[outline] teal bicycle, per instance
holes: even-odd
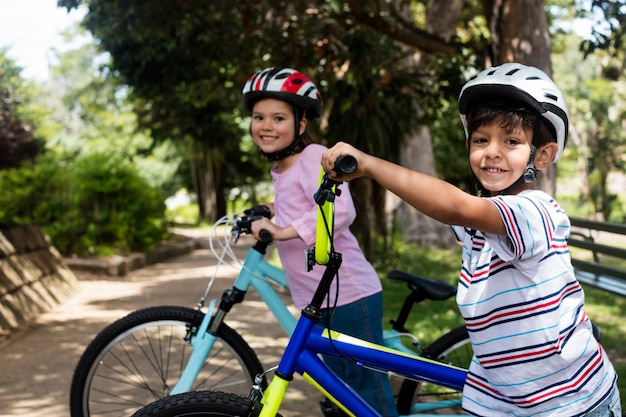
[[[211,248],[221,266],[227,264],[240,269],[231,289],[225,291],[219,299],[211,299],[205,308],[217,269],[195,309],[178,306],[158,306],[136,311],[106,327],[89,345],[81,357],[75,370],[70,393],[71,417],[127,415],[153,400],[190,391],[226,391],[236,394],[247,394],[254,384],[263,389],[267,386],[266,373],[254,351],[242,337],[224,321],[235,304],[241,303],[249,290],[254,289],[289,336],[294,333],[297,320],[279,296],[276,288],[287,288],[287,283],[284,272],[264,259],[271,240],[258,241],[250,248],[242,265],[232,250],[231,243],[236,243],[240,236],[251,233],[251,223],[261,216],[269,216],[266,206],[258,206],[237,217],[227,216],[216,223],[211,232]],[[386,348],[467,368],[472,353],[466,329],[462,327],[452,330],[426,348],[405,328],[408,317],[415,304],[427,299],[443,300],[455,295],[456,289],[447,283],[419,277],[399,271],[391,271],[388,277],[406,282],[410,290],[396,319],[392,321],[392,328],[384,334]],[[400,414],[422,413],[426,410],[459,410],[460,396],[457,388],[442,387],[390,373]]]

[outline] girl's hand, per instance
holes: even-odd
[[[255,239],[260,240],[260,231],[265,230],[272,235],[272,240],[278,240],[276,237],[277,226],[271,221],[264,217],[262,219],[256,220],[251,223],[251,227],[252,233]]]
[[[262,218],[251,223],[251,228],[253,235],[257,240],[261,240],[260,237],[260,232],[264,230],[270,233],[273,241],[279,241],[292,239],[300,237],[297,232],[292,225],[281,227],[277,225],[270,220],[266,218]]]
[[[338,142],[338,143],[326,151],[322,154],[321,165],[331,179],[338,181],[348,181],[352,179],[361,177],[365,175],[365,172],[363,164],[369,155],[344,142]],[[357,168],[352,174],[342,174],[340,175],[334,171],[335,163],[338,158],[344,155],[351,155],[357,160]]]

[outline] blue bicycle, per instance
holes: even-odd
[[[334,250],[332,240],[333,203],[337,184],[323,175],[316,199],[320,205],[318,220],[318,229],[323,226],[324,234],[318,233],[314,251],[308,255],[310,268],[314,264],[322,264],[326,268],[317,290],[308,306],[304,308],[278,366],[273,369],[274,375],[268,387],[264,386],[265,374],[257,375],[254,386],[247,396],[215,391],[195,391],[176,394],[159,400],[137,411],[132,417],[221,416],[259,416],[264,417],[278,415],[284,395],[295,373],[300,374],[349,416],[374,417],[380,415],[353,390],[331,371],[320,358],[320,354],[337,356],[368,368],[401,376],[418,385],[427,384],[455,393],[452,406],[458,404],[458,394],[462,389],[466,376],[466,369],[437,360],[374,344],[339,333],[319,325],[322,306],[332,282],[337,276],[342,260],[341,254]],[[436,390],[431,395],[442,401]],[[420,413],[417,408],[422,404],[416,403],[413,412]]]

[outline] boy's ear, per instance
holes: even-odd
[[[554,159],[557,153],[558,149],[558,144],[554,142],[550,142],[540,147],[536,152],[535,159],[535,166],[538,170],[542,170],[546,168]]]

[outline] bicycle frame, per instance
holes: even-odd
[[[347,356],[363,366],[397,373],[410,378],[433,382],[439,385],[461,391],[466,377],[466,370],[426,359],[367,342],[333,331],[329,332],[316,324],[316,320],[302,315],[280,362],[275,374],[261,401],[264,405],[259,417],[275,416],[278,412],[289,382],[296,371],[350,416],[376,417],[380,415],[377,412],[327,367],[317,354],[322,354],[338,356]],[[418,414],[423,417],[428,414]]]

